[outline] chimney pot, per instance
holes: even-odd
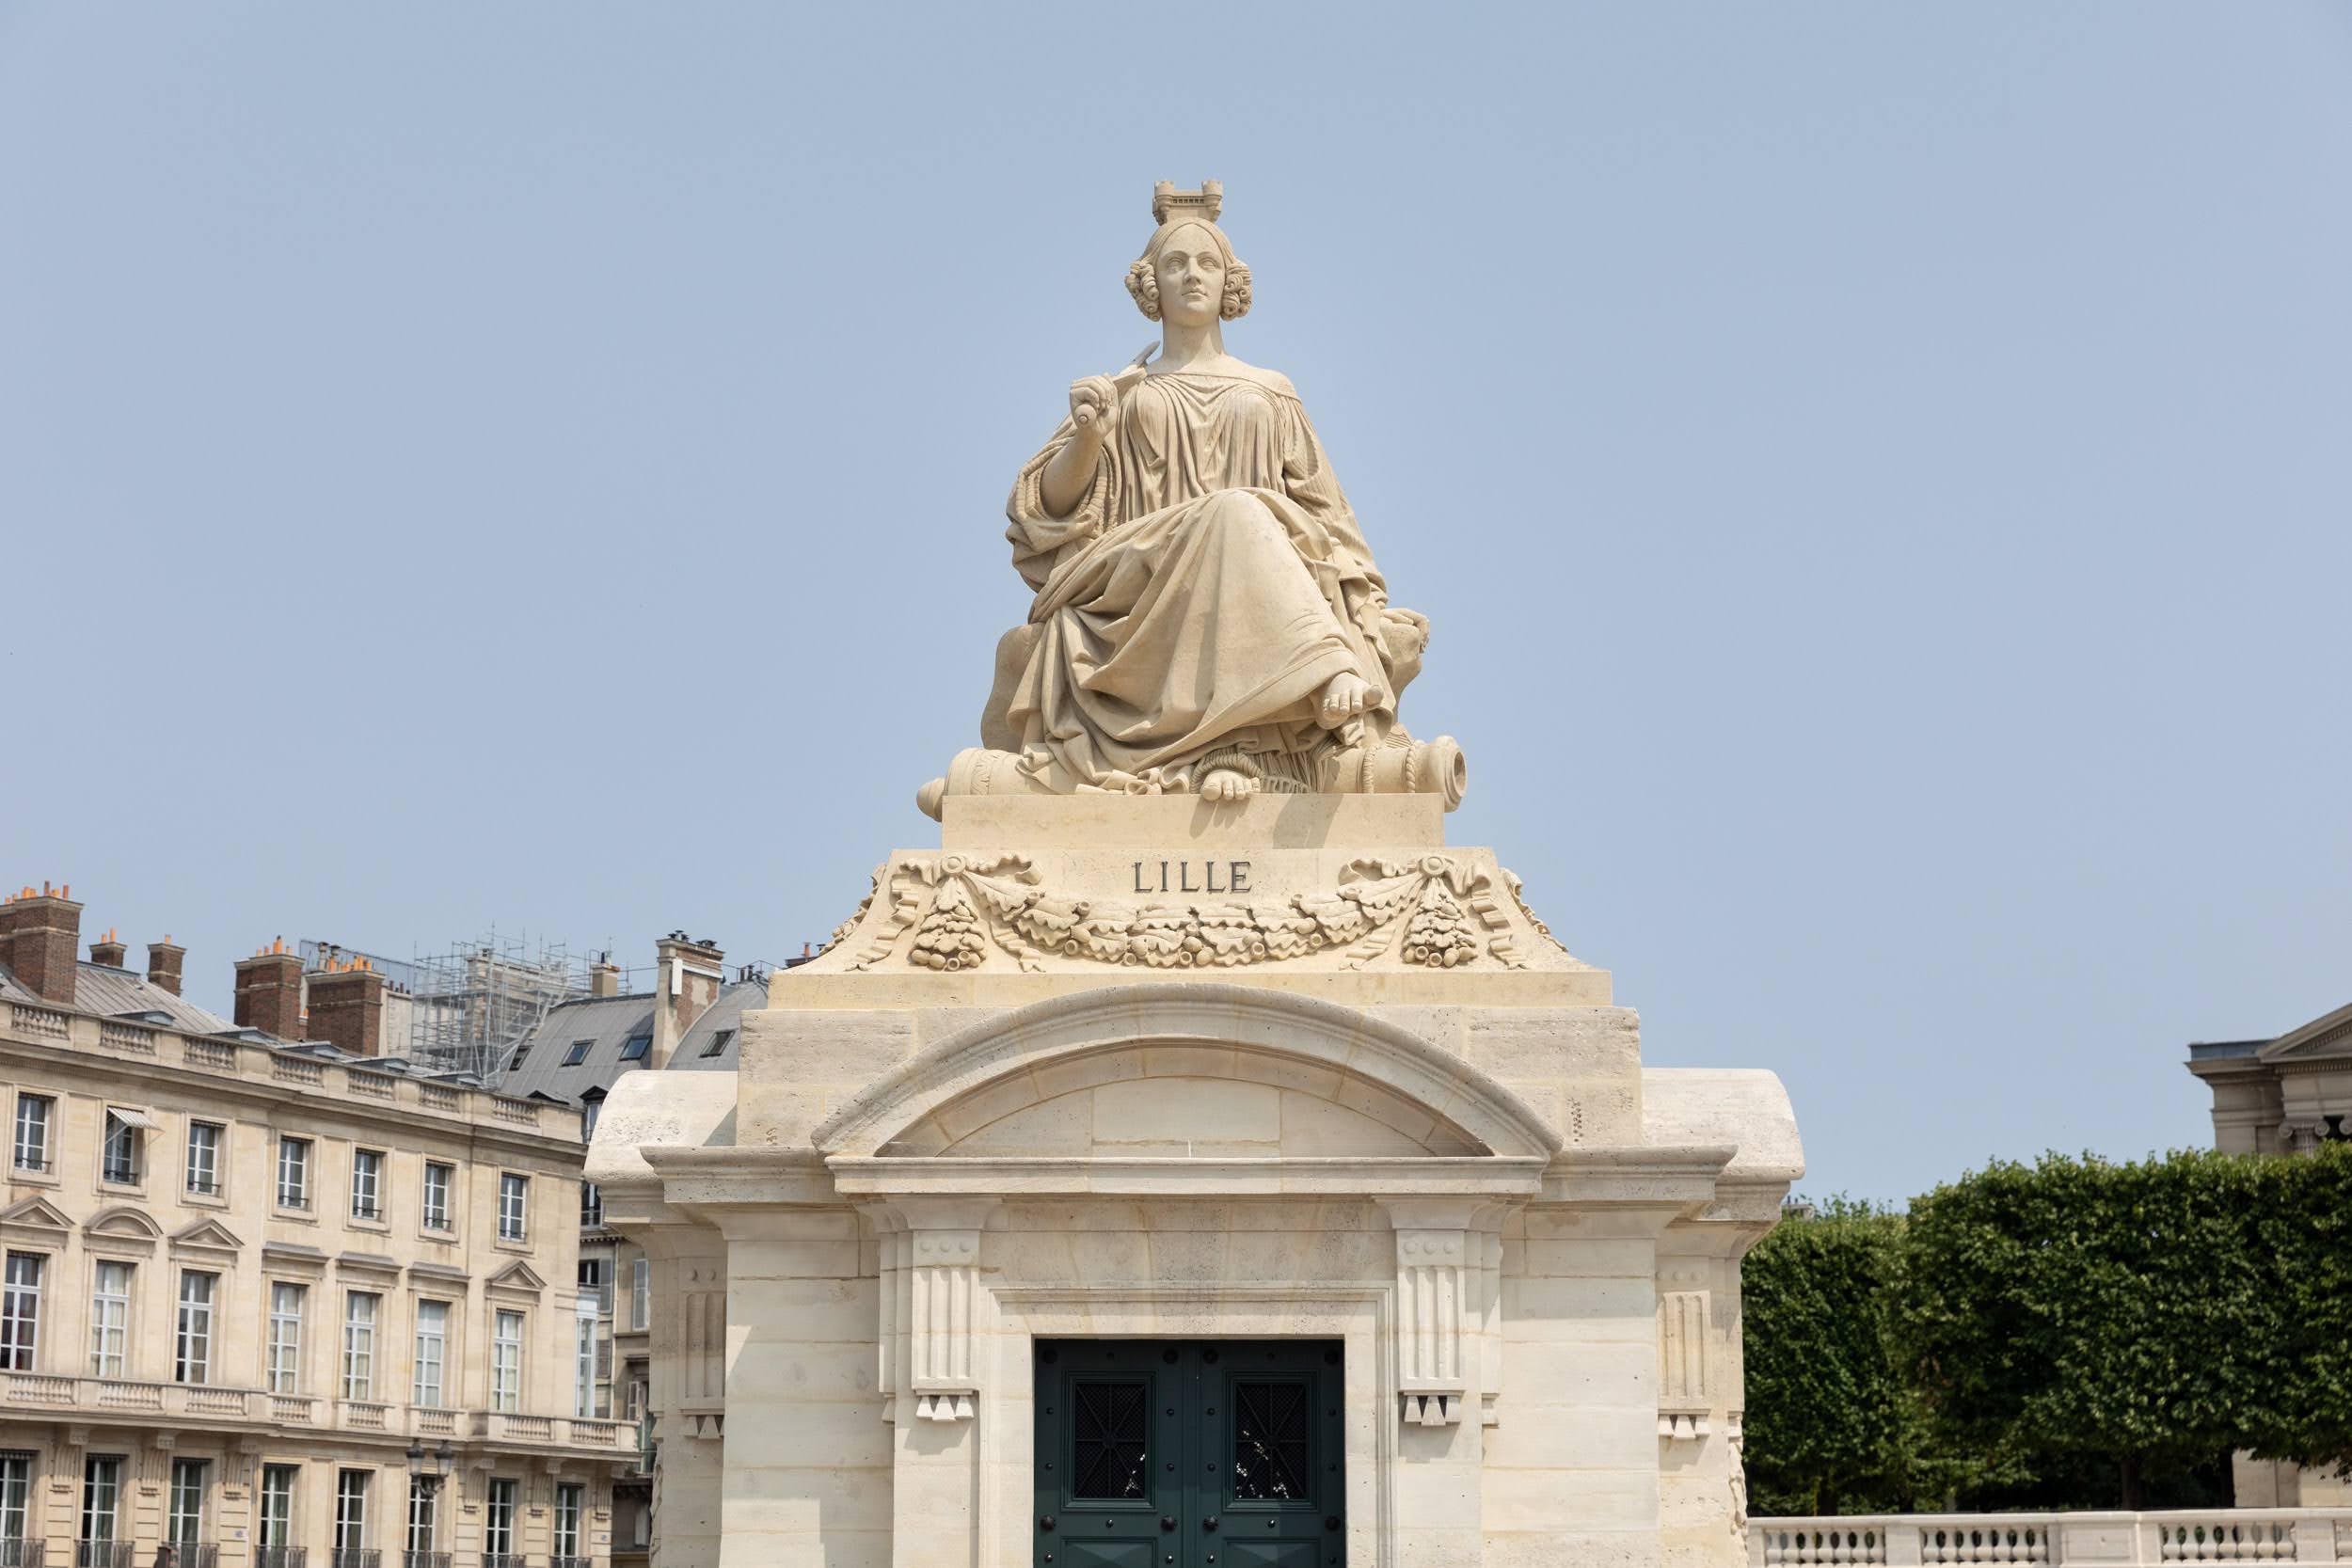
[[[126,952],[125,945],[118,940],[116,931],[110,927],[103,936],[89,943],[90,961],[94,964],[115,968],[123,968]]]

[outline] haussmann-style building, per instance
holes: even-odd
[[[236,1019],[224,1021],[180,995],[183,953],[167,941],[150,945],[142,974],[109,934],[79,957],[80,907],[63,894],[28,891],[0,906],[0,1076],[9,1143],[0,1203],[0,1565],[70,1568],[600,1568],[609,1561],[612,1484],[637,1459],[632,1424],[577,1414],[582,1379],[593,1375],[594,1307],[577,1289],[583,1129],[575,1111],[503,1095],[381,1055],[383,975],[359,965],[310,974],[281,942],[236,964]]]

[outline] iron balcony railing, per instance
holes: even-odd
[[[135,1545],[128,1542],[83,1540],[75,1543],[75,1568],[135,1568]]]
[[[592,1568],[592,1560],[586,1556],[567,1555],[550,1556],[548,1568]]]
[[[0,1538],[0,1568],[45,1568],[45,1541],[38,1539]]]
[[[481,1558],[482,1568],[527,1568],[525,1554],[517,1553],[496,1553],[485,1552]]]
[[[329,1563],[331,1568],[380,1568],[381,1551],[376,1548],[335,1548],[330,1551]]]
[[[307,1548],[302,1546],[273,1545],[258,1547],[253,1568],[307,1568]]]
[[[412,1550],[402,1553],[402,1568],[452,1568],[452,1554],[444,1551],[428,1551]]]

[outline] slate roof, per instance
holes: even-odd
[[[738,1071],[740,1019],[744,1011],[765,1006],[769,987],[761,980],[728,984],[709,1008],[691,1026],[670,1063],[673,1070]]]
[[[498,1093],[517,1097],[540,1096],[576,1106],[590,1090],[607,1090],[622,1074],[646,1065],[644,1059],[622,1060],[623,1048],[631,1037],[654,1034],[654,995],[638,993],[608,998],[582,998],[557,1005],[502,1064],[495,1084]],[[764,980],[739,980],[723,987],[717,1000],[690,1028],[670,1063],[675,1069],[736,1071],[739,1020],[744,1010],[764,1005],[767,990]],[[584,1041],[585,1049],[579,1063],[566,1065],[566,1057]],[[704,1053],[723,1031],[725,1035],[716,1054],[706,1056]]]
[[[146,979],[143,974],[125,969],[78,960],[74,1011],[107,1018],[131,1018],[154,1022],[183,1034],[215,1035],[234,1032],[236,1025]],[[4,964],[0,964],[0,999],[38,1006],[50,1006],[15,978]]]

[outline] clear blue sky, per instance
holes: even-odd
[[[1902,1196],[1995,1155],[2193,1145],[2209,1134],[2185,1041],[2274,1033],[2352,998],[2352,761],[2345,606],[2352,562],[2352,7],[2288,4],[1428,8],[976,7],[0,5],[0,544],[8,757],[0,767],[0,882],[71,880],[91,928],[183,941],[196,997],[226,1011],[231,958],[280,933],[405,954],[516,927],[645,962],[657,934],[683,925],[743,958],[782,958],[846,915],[889,847],[929,841],[911,791],[973,736],[994,637],[1026,607],[1001,538],[1003,495],[1076,375],[1114,368],[1152,334],[1120,290],[1156,179],[1220,178],[1259,303],[1230,346],[1295,378],[1402,602],[1432,615],[1438,638],[1406,719],[1464,741],[1473,782],[1453,838],[1495,847],[1573,951],[1613,971],[1654,1063],[1772,1066],[1796,1097],[1820,1191]]]

